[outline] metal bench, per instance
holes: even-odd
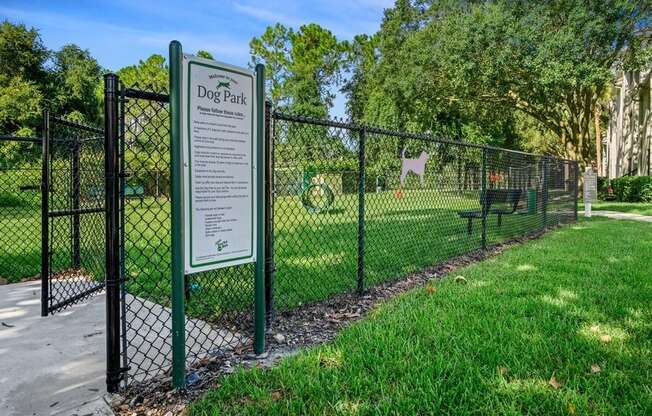
[[[471,236],[473,227],[473,219],[481,219],[489,214],[494,214],[498,216],[498,226],[502,226],[502,216],[512,214],[516,212],[522,191],[519,189],[491,189],[480,192],[480,200],[481,210],[464,210],[458,211],[459,217],[467,219],[467,233]],[[493,204],[502,204],[501,208],[491,208]]]
[[[144,199],[144,187],[141,185],[134,186],[130,185],[125,185],[124,190],[124,198],[127,199],[139,199],[140,201],[140,205],[142,206]]]
[[[144,187],[141,185],[134,186],[130,185],[124,185],[124,199],[139,199],[141,206],[144,200]],[[104,188],[95,186],[88,188],[86,194],[88,198],[92,199],[104,198]]]

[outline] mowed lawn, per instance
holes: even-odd
[[[40,207],[33,204],[27,206],[15,207],[0,207],[0,276],[10,283],[14,283],[26,279],[34,279],[40,277],[41,261],[41,220]],[[105,230],[104,215],[100,213],[92,213],[80,215],[80,245],[81,267],[91,275],[103,279],[105,254],[104,236]],[[72,248],[71,244],[72,217],[67,216],[50,219],[50,233],[51,269],[53,273],[62,272],[70,269],[72,262]]]
[[[332,343],[286,358],[274,369],[240,370],[222,380],[219,387],[192,406],[191,415],[246,414],[426,414],[646,415],[652,413],[652,224],[595,218],[561,229],[431,283],[431,288],[414,290],[380,306],[369,317],[345,329]],[[463,275],[468,284],[456,283],[452,276]]]
[[[36,205],[22,207],[10,207],[0,206],[0,278],[4,278],[10,283],[18,282],[23,279],[38,277],[40,270],[41,252],[40,248],[41,240],[41,225],[40,208]]]

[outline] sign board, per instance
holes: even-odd
[[[593,203],[597,202],[597,173],[593,172],[591,168],[587,168],[584,174],[584,195],[583,195],[585,203]]]
[[[184,54],[182,65],[181,109],[182,133],[184,248],[185,270],[187,274],[246,263],[255,262],[256,234],[256,166],[256,107],[255,74],[250,70]]]

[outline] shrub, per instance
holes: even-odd
[[[652,176],[640,176],[636,177],[630,176],[625,176],[612,180],[612,186],[618,202],[652,202]]]
[[[6,208],[9,207],[20,207],[25,205],[25,201],[17,195],[9,193],[0,193],[0,207]]]
[[[601,200],[605,200],[609,197],[609,193],[608,190],[611,185],[610,180],[606,177],[598,177],[597,180],[597,185],[598,199]]]

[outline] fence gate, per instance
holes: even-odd
[[[41,210],[41,244],[42,316],[54,313],[81,301],[102,290],[105,283],[105,216],[104,133],[101,129],[50,116],[46,111],[44,118],[42,159]]]

